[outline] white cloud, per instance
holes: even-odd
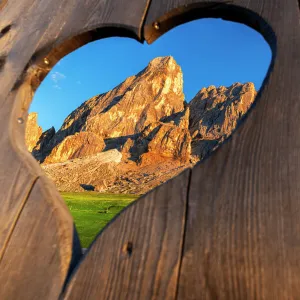
[[[58,85],[53,85],[54,88],[59,90],[63,89]]]
[[[57,72],[53,72],[50,76],[51,79],[54,84],[53,85],[54,88],[57,89],[62,89],[60,85],[59,86],[59,82],[65,79],[66,79],[66,77],[63,73]]]
[[[59,72],[55,72],[51,74],[51,78],[54,83],[57,83],[62,80],[66,78],[67,77],[63,74]]]
[[[82,84],[80,80],[76,81],[77,84],[80,85]]]

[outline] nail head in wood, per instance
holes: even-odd
[[[23,124],[24,122],[23,118],[19,117],[17,120],[17,121],[19,124]]]
[[[153,25],[153,27],[157,30],[161,29],[160,28],[160,24],[158,22],[154,22]]]
[[[50,61],[46,58],[44,58],[44,63],[47,65],[51,64],[50,63]]]

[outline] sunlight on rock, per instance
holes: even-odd
[[[56,126],[42,132],[42,128],[38,124],[38,115],[35,111],[29,114],[26,131],[26,144],[28,149],[40,164],[45,173],[55,184],[71,210],[84,247],[88,246],[96,234],[111,218],[139,196],[148,192],[209,156],[217,148],[232,134],[253,103],[269,65],[271,57],[270,49],[258,33],[243,25],[211,19],[192,22],[179,27],[160,38],[153,46],[143,45],[136,46],[130,42],[126,46],[132,62],[120,55],[118,40],[108,39],[98,42],[111,47],[105,53],[105,46],[101,49],[103,55],[99,54],[91,44],[69,55],[55,66],[46,78],[37,92],[38,98],[46,99],[50,92],[38,93],[44,88],[43,84],[49,77],[48,88],[53,94],[50,102],[55,108],[47,123]],[[236,49],[236,40],[232,38],[232,30],[241,40],[246,32],[253,41],[258,41],[257,47],[252,43],[243,43]],[[61,114],[72,105],[73,110],[64,120],[59,129],[57,123],[63,119],[53,114]],[[182,32],[183,27],[188,34],[192,30],[201,31],[201,39],[197,40]],[[154,55],[149,49],[157,44],[162,54]],[[264,63],[259,57],[257,48],[264,51]],[[88,67],[89,55],[94,56],[93,64]],[[253,63],[243,55],[242,51],[247,51]],[[222,26],[222,30],[217,33],[213,25]],[[82,61],[74,58],[82,50]],[[181,32],[182,43],[174,32]],[[69,76],[73,78],[73,85],[68,85]],[[207,30],[213,31],[213,39],[211,34],[204,35]],[[142,57],[142,48],[137,47],[143,47],[147,60]],[[254,74],[254,68],[259,68],[261,73]],[[67,69],[62,70],[62,65],[66,62]],[[166,42],[165,36],[173,37]],[[248,52],[250,45],[254,50]],[[84,49],[92,51],[88,54]],[[86,70],[87,74],[78,70]],[[224,62],[219,59],[220,54]],[[42,106],[36,106],[43,110]]]
[[[221,144],[230,135],[253,102],[257,93],[253,83],[235,83],[228,88],[211,86],[201,89],[189,103],[185,102],[182,80],[182,70],[173,57],[159,57],[151,61],[147,67],[138,74],[125,81],[109,92],[93,97],[85,102],[68,116],[60,130],[49,139],[46,133],[42,134],[37,124],[37,113],[31,113],[28,124],[33,135],[26,135],[28,148],[41,163],[60,191],[76,191],[91,190],[102,192],[142,194],[176,175],[187,167],[192,167],[195,163],[204,158]],[[109,153],[113,149],[122,155],[122,160],[111,162],[96,154],[103,153]],[[37,148],[32,145],[39,139]],[[58,164],[66,161],[71,161],[67,164]]]

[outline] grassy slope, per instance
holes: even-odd
[[[65,192],[61,194],[68,206],[73,217],[78,232],[82,247],[87,248],[101,229],[118,213],[122,210],[130,203],[139,197],[135,195],[115,194],[102,194],[94,192],[74,193],[69,193]]]

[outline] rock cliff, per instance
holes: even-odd
[[[32,155],[40,162],[44,161],[45,157],[49,155],[52,149],[50,146],[51,145],[51,141],[54,137],[56,132],[54,127],[51,127],[51,128],[42,133],[39,139],[34,147],[32,151]]]
[[[39,140],[41,135],[42,135],[42,129],[37,123],[38,114],[35,112],[33,112],[28,115],[28,117],[26,126],[25,137],[25,142],[28,149],[31,152],[36,145]]]
[[[116,181],[119,172],[117,167],[121,163],[122,155],[118,150],[114,149],[91,156],[81,158],[77,158],[60,163],[44,164],[42,166],[47,176],[53,180],[55,184],[60,190],[74,192],[78,192],[87,190],[90,191],[97,191],[99,192],[104,191]]]
[[[190,110],[189,129],[193,140],[192,145],[192,153],[202,159],[213,150],[221,143],[230,136],[240,120],[248,110],[253,102],[257,93],[253,83],[248,83],[244,84],[236,83],[227,88],[223,86],[219,87],[211,86],[207,88],[202,88],[199,93],[195,96],[189,104]]]
[[[86,101],[66,118],[61,127],[56,133],[53,127],[43,133],[40,127],[36,124],[37,114],[31,114],[28,119],[26,135],[26,141],[28,148],[55,182],[60,190],[80,190],[89,188],[100,191],[142,193],[172,177],[181,170],[192,165],[206,156],[219,146],[224,140],[230,136],[255,99],[257,93],[252,83],[236,83],[228,87],[214,87],[202,88],[196,96],[188,104],[185,100],[183,89],[183,77],[181,69],[172,56],[154,58],[146,68],[136,75],[128,78],[122,83],[110,91],[96,96]],[[123,158],[116,162],[103,162],[100,157],[115,150]],[[68,181],[63,180],[63,175],[72,177],[72,185],[68,185]],[[94,175],[91,171],[98,170]],[[97,169],[97,164],[103,166]],[[126,174],[132,174],[132,178]]]
[[[53,148],[51,152],[47,157],[44,163],[52,163],[63,162],[71,159],[85,157],[94,155],[101,152],[105,147],[104,139],[97,135],[92,132],[78,132],[73,135],[67,136],[63,141]]]
[[[93,132],[101,136],[105,139],[131,135],[139,133],[149,124],[153,122],[158,121],[162,118],[182,110],[184,101],[182,72],[180,67],[176,63],[173,57],[158,57],[150,62],[148,66],[137,75],[129,77],[122,83],[112,90],[106,93],[98,95],[88,100],[70,114],[65,120],[62,126],[55,136],[54,144],[59,143],[63,138],[76,132],[83,131]]]

